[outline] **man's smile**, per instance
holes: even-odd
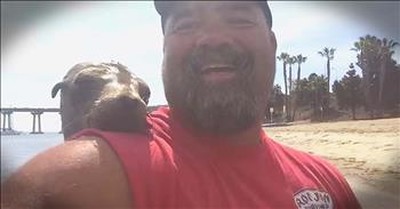
[[[231,79],[235,76],[237,72],[237,68],[233,67],[235,66],[224,64],[214,64],[210,65],[207,65],[201,68],[200,71],[200,72],[202,76],[205,80],[216,81],[221,81]]]

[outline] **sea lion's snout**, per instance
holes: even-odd
[[[100,101],[92,108],[87,117],[87,126],[91,128],[96,128],[108,131],[133,132],[139,132],[144,133],[147,127],[146,122],[146,106],[141,98],[132,96],[132,95],[123,94],[115,97],[109,98],[104,98]]]
[[[145,105],[141,98],[132,97],[127,95],[122,95],[115,98],[115,103],[120,104],[120,106],[121,106],[125,107],[129,109],[130,107],[139,108],[139,109],[143,107],[144,111],[145,109]]]

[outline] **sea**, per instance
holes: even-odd
[[[11,174],[31,159],[36,155],[50,148],[58,145],[63,143],[63,135],[59,133],[52,133],[36,134],[22,133],[18,135],[1,135],[1,183]]]

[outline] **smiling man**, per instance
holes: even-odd
[[[165,37],[164,44],[164,56],[163,75],[166,97],[174,115],[184,121],[184,123],[193,127],[194,131],[204,134],[235,135],[251,127],[260,126],[269,92],[272,87],[275,70],[275,55],[276,43],[274,35],[270,30],[270,25],[266,20],[265,1],[263,8],[257,3],[239,2],[207,3],[195,2],[191,4],[160,2],[157,8],[161,14]]]
[[[81,131],[76,139],[42,153],[29,162],[5,183],[3,193],[3,204],[5,208],[130,208],[280,208],[294,209],[298,208],[355,209],[360,207],[352,191],[342,175],[333,167],[322,159],[284,146],[269,138],[262,129],[261,123],[268,96],[271,90],[275,73],[276,39],[271,29],[272,19],[267,3],[263,1],[247,1],[177,2],[155,1],[155,7],[160,15],[164,34],[164,56],[162,69],[165,92],[169,107],[157,110],[148,116],[149,134],[145,135],[108,132],[93,129]]]

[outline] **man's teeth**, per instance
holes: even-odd
[[[229,65],[210,65],[203,67],[201,71],[202,72],[211,72],[228,71],[233,71],[236,69],[233,66]]]

